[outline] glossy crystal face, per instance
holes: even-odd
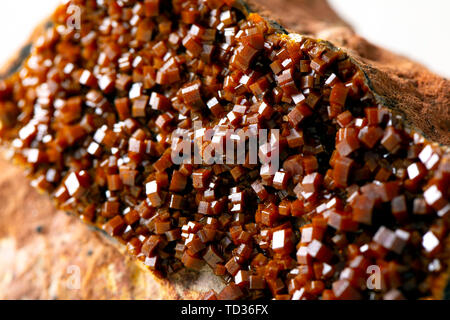
[[[54,26],[36,41],[30,57],[19,72],[10,79],[0,82],[0,134],[13,150],[15,160],[26,166],[34,187],[50,194],[59,208],[77,214],[85,221],[99,227],[122,242],[132,254],[161,277],[185,268],[199,270],[208,265],[227,285],[222,292],[207,292],[205,298],[229,299],[271,297],[278,299],[390,299],[426,297],[432,294],[432,279],[447,269],[445,241],[449,224],[449,190],[450,156],[444,149],[427,141],[418,134],[404,128],[401,119],[376,102],[364,81],[364,76],[345,53],[324,43],[300,35],[284,34],[257,15],[244,12],[231,0],[73,1],[57,9],[53,17]],[[257,146],[257,164],[247,156],[243,162],[224,161],[219,146],[234,139],[243,144],[243,152],[249,152],[248,140],[263,133],[268,136],[267,142]],[[182,163],[174,161],[174,149],[181,133],[189,145],[199,149],[200,163],[190,153]],[[78,27],[68,23],[74,19],[70,6],[75,6],[80,14]],[[278,168],[269,165],[267,159],[275,156],[279,163]],[[246,132],[246,139],[230,132]]]

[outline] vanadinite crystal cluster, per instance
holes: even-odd
[[[426,297],[430,295],[430,278],[447,271],[448,256],[449,196],[450,156],[446,148],[429,142],[420,134],[405,127],[401,118],[379,103],[365,84],[364,75],[346,53],[326,43],[286,32],[231,0],[74,0],[60,7],[53,16],[53,26],[35,42],[31,55],[15,75],[0,82],[0,135],[13,151],[14,161],[25,166],[34,186],[50,194],[58,206],[101,228],[124,244],[130,253],[162,277],[186,268],[199,270],[208,265],[226,285],[222,291],[204,293],[207,299],[250,299],[266,297],[281,299],[393,299]],[[182,131],[191,135],[193,145],[199,136],[193,126],[195,120],[215,132],[213,139],[200,145],[201,152],[215,141],[230,139],[224,132],[228,129],[241,129],[257,134],[260,129],[279,130],[279,137],[258,149],[260,156],[268,155],[276,144],[279,148],[280,166],[276,172],[261,164],[217,164],[173,163],[171,155],[172,136]],[[71,3],[81,7],[81,29],[69,28],[67,8]],[[379,288],[369,287],[370,266],[379,271]]]

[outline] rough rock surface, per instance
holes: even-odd
[[[379,100],[405,117],[412,127],[420,129],[425,136],[431,140],[448,146],[450,142],[450,81],[427,70],[424,66],[374,45],[355,33],[348,25],[337,16],[325,1],[303,0],[252,0],[249,5],[261,12],[260,8],[261,4],[271,10],[263,12],[265,16],[277,21],[288,30],[302,34],[310,34],[314,37],[327,40],[336,46],[346,49],[362,68],[369,80],[368,86],[378,94]]]
[[[48,197],[37,193],[28,183],[22,171],[4,160],[0,160],[0,218],[4,222],[0,224],[0,282],[0,299],[131,299],[164,298],[164,291],[149,272],[143,272],[131,259],[124,256],[104,237],[85,226],[78,219],[56,211]]]

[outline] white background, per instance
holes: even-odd
[[[383,47],[422,63],[435,72],[450,79],[450,0],[331,0],[327,0],[339,15],[352,25],[358,33],[370,41]]]
[[[434,71],[450,79],[450,0],[328,0],[333,8],[347,21],[354,26],[358,33],[374,43],[411,58],[427,66]],[[4,61],[17,49],[24,43],[36,24],[40,22],[50,14],[60,0],[0,0],[0,64]]]

